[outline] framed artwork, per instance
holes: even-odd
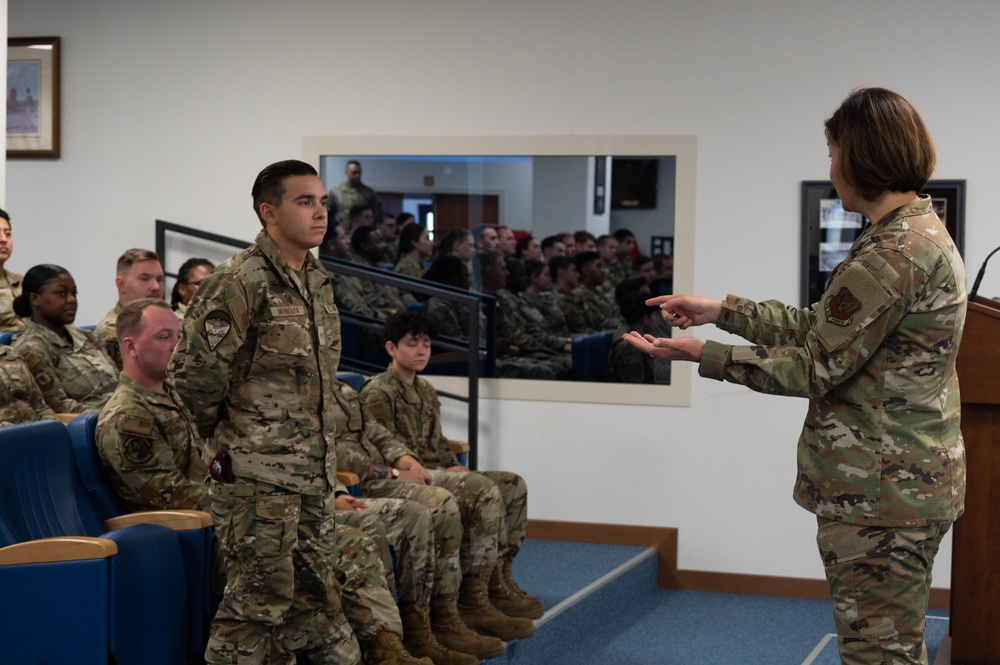
[[[860,214],[847,212],[842,207],[831,181],[802,181],[802,247],[801,306],[807,307],[818,301],[822,294],[830,274],[847,254],[856,238],[860,235],[867,222]],[[966,180],[933,180],[928,182],[922,193],[931,196],[935,211],[946,227],[960,253],[964,253],[965,196]]]
[[[43,158],[56,159],[60,157],[60,37],[40,37],[36,38],[8,38],[7,69],[6,145],[8,158]]]

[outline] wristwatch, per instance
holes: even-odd
[[[391,466],[390,471],[392,479],[398,479],[400,475],[400,473],[399,469],[392,467]]]

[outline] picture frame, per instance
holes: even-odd
[[[820,299],[830,274],[846,255],[854,241],[861,234],[866,222],[860,214],[844,212],[831,181],[802,181],[801,188],[802,212],[802,249],[801,306],[808,307]],[[966,180],[930,180],[921,193],[931,196],[935,210],[951,236],[960,254],[964,254]]]
[[[34,37],[30,38],[8,38],[7,73],[6,151],[8,159],[58,159],[60,155],[60,37]]]

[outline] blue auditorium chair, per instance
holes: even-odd
[[[211,595],[213,534],[212,519],[207,513],[196,511],[168,511],[164,514],[177,512],[182,516],[196,515],[200,521],[198,526],[176,530],[176,535],[181,545],[186,574],[189,624],[188,631],[188,655],[196,655],[204,652],[208,636],[208,628],[217,606],[217,599]],[[91,412],[74,417],[66,426],[70,436],[74,458],[86,492],[100,519],[123,525],[144,518],[147,513],[138,513],[137,519],[124,511],[111,485],[96,447],[96,428],[99,412]]]
[[[358,372],[341,372],[337,374],[337,379],[349,385],[354,391],[359,392],[364,384],[366,379],[364,375]]]
[[[145,524],[116,528],[103,522],[88,497],[74,459],[66,426],[52,420],[0,427],[0,663],[62,663],[107,665],[110,656],[117,665],[184,665],[187,660],[187,601],[184,559],[176,533],[163,525]]]
[[[0,333],[0,345],[10,345],[14,336],[20,331],[5,331]]]
[[[608,357],[612,341],[613,331],[609,330],[591,334],[575,336],[572,341],[572,357],[573,373],[577,380],[586,381],[604,382],[609,380]]]

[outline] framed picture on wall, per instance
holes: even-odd
[[[802,181],[802,275],[801,290],[802,306],[807,307],[819,300],[831,273],[846,255],[855,240],[861,233],[867,222],[860,214],[848,212],[843,209],[835,189],[830,181]],[[965,196],[966,180],[933,180],[928,182],[922,193],[931,196],[935,211],[946,227],[960,253],[964,253]]]
[[[7,64],[6,150],[8,158],[44,158],[57,159],[60,155],[60,37],[40,37],[36,38],[8,38]]]

